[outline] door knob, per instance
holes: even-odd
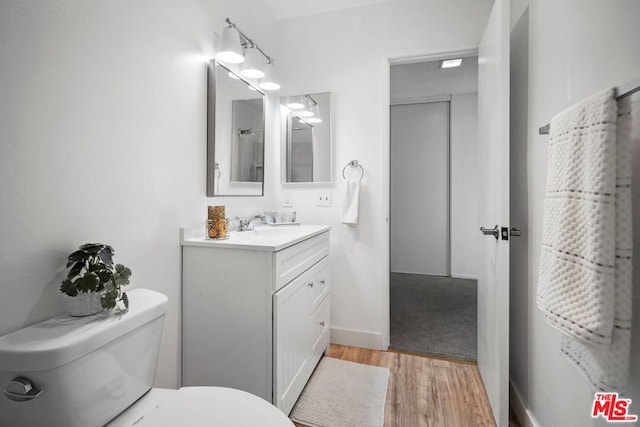
[[[481,232],[485,235],[493,235],[496,239],[497,240],[499,239],[500,231],[500,229],[498,225],[497,224],[494,228],[490,229],[484,227],[480,227]]]

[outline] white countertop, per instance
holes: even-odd
[[[205,224],[199,224],[193,226],[181,227],[181,246],[193,246],[266,251],[278,251],[320,234],[329,230],[331,227],[324,225],[309,225],[305,224],[297,225],[275,226],[256,226],[254,230],[248,231],[229,231],[229,239],[223,240],[210,239],[205,237]]]

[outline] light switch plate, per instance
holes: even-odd
[[[316,202],[316,206],[321,207],[330,207],[332,204],[332,193],[330,192],[319,192],[318,194],[317,192]]]
[[[289,208],[293,207],[293,193],[289,192],[284,192],[283,195],[283,207],[289,207]]]

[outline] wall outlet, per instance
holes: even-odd
[[[283,207],[293,208],[293,193],[289,192],[284,192],[283,195]]]
[[[317,192],[316,202],[316,206],[323,207],[328,207],[332,205],[332,196],[331,192],[319,192],[318,194]]]

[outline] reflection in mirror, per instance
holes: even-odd
[[[330,93],[321,93],[290,96],[281,98],[283,122],[283,169],[282,178],[283,182],[290,183],[331,182],[331,143],[330,110]]]
[[[210,60],[208,69],[207,156],[207,196],[259,196],[263,194],[264,169],[264,115],[265,103],[264,94],[222,64]]]
[[[300,118],[289,115],[287,125],[289,142],[287,145],[286,182],[313,182],[313,125],[305,122]]]

